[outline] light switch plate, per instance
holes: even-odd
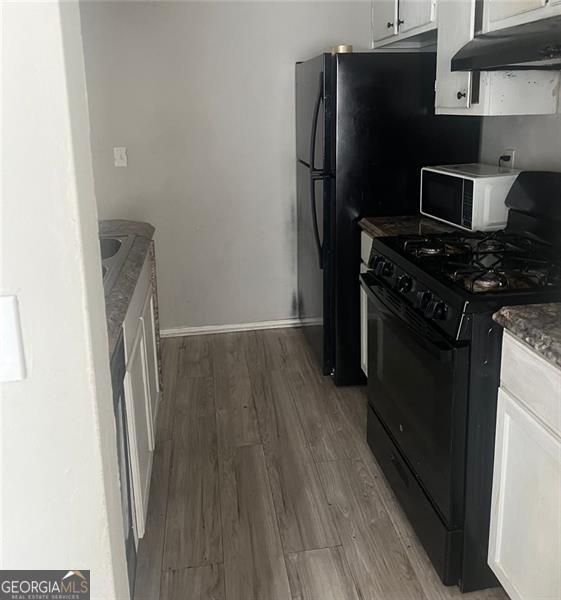
[[[26,377],[26,370],[18,306],[17,296],[0,296],[0,382],[20,381]]]
[[[113,147],[114,161],[114,167],[128,167],[127,151],[126,147]]]

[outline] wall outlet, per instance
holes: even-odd
[[[113,147],[114,163],[114,167],[127,167],[128,165],[127,155],[127,151],[126,147]]]
[[[502,151],[500,156],[499,161],[500,166],[511,168],[514,168],[515,166],[516,151],[513,149],[506,149]]]

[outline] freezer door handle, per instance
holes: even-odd
[[[312,172],[318,171],[315,167],[315,154],[317,131],[320,107],[323,100],[323,73],[319,74],[318,88],[318,92],[317,92],[312,121],[310,147],[309,164]]]

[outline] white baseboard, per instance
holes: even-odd
[[[189,327],[181,327],[162,329],[160,333],[162,337],[178,337],[222,333],[284,328],[295,327],[317,324],[319,320],[302,320],[297,318],[280,320],[235,324],[216,325]]]

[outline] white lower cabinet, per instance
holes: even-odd
[[[368,376],[368,296],[360,284],[360,342],[361,368],[365,375]],[[367,271],[367,265],[369,261],[373,239],[374,238],[363,231],[361,233],[361,257],[360,272],[363,273]]]
[[[146,362],[145,342],[142,327],[140,327],[128,362],[125,377],[125,395],[127,411],[127,419],[131,459],[133,488],[138,538],[143,537],[145,529],[154,444],[153,443],[153,431],[151,423],[147,375],[145,366]]]
[[[124,332],[126,368],[125,377],[125,397],[129,446],[132,471],[132,485],[138,538],[142,538],[145,530],[155,438],[155,426],[159,395],[159,378],[155,326],[153,291],[149,274],[151,266],[148,257],[140,275],[127,312],[123,328]]]
[[[360,288],[360,338],[361,360],[361,368],[365,375],[368,376],[368,297],[362,286]]]
[[[536,387],[531,397],[520,398],[517,394],[519,387],[509,388],[510,380],[502,380],[498,398],[491,520],[488,561],[492,569],[512,600],[552,600],[561,598],[561,437],[557,431],[539,418],[532,408],[548,402]],[[549,369],[560,374],[554,367],[544,363],[540,368],[544,370],[544,379],[551,381],[545,372]],[[557,387],[555,400],[561,403],[561,387]],[[507,345],[518,343],[505,336]],[[527,371],[535,366],[527,362]],[[525,352],[531,353],[530,349],[524,348]],[[518,387],[518,381],[511,381]]]
[[[146,354],[147,389],[149,400],[150,416],[152,429],[155,430],[156,415],[159,397],[159,378],[156,343],[154,309],[154,301],[152,293],[148,293],[141,318]]]

